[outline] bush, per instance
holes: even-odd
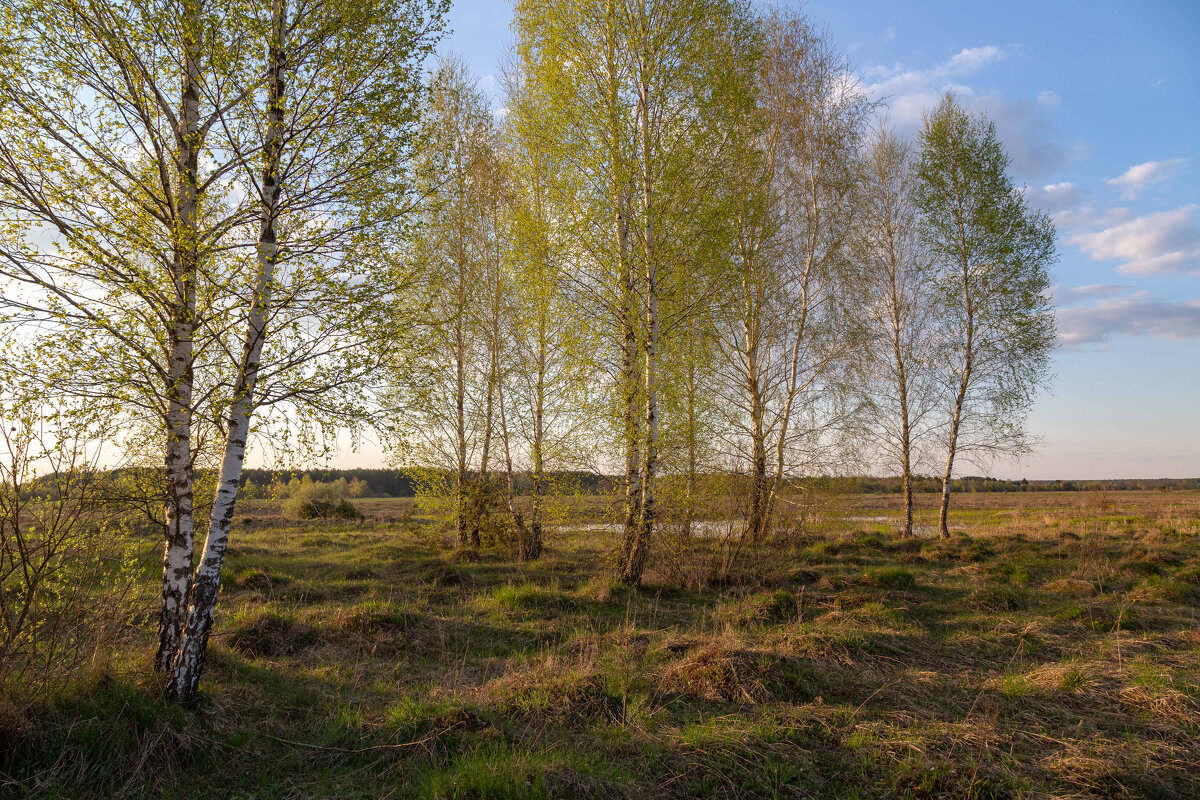
[[[346,485],[344,481],[329,483],[309,482],[305,481],[293,491],[284,506],[285,514],[301,519],[358,519],[360,515],[348,498]]]
[[[104,661],[144,599],[137,592],[142,565],[137,557],[138,543],[126,518],[111,511],[112,494],[120,491],[95,468],[95,457],[84,420],[75,431],[51,409],[22,405],[0,409],[0,431],[0,545],[0,698],[9,693],[27,700]]]

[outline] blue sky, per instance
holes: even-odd
[[[1036,455],[1019,464],[995,463],[985,471],[1000,477],[1061,478],[1200,476],[1200,189],[1200,2],[934,2],[810,0],[803,8],[848,52],[866,89],[888,103],[891,122],[907,134],[919,128],[921,111],[948,89],[995,120],[1032,203],[1055,216],[1061,258],[1053,271],[1061,337],[1052,391],[1040,398],[1029,424],[1043,442]],[[459,0],[451,12],[452,33],[444,46],[464,56],[489,90],[510,39],[508,2]]]

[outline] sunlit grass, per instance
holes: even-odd
[[[125,649],[39,707],[0,707],[0,764],[15,797],[56,797],[463,797],[1187,797],[1200,795],[1200,494],[1115,492],[1091,506],[1087,496],[961,498],[954,537],[901,539],[892,525],[830,518],[776,557],[780,566],[766,584],[732,584],[700,591],[673,586],[657,572],[638,590],[613,582],[603,555],[616,541],[590,532],[551,535],[544,560],[523,566],[487,549],[466,559],[444,541],[387,519],[411,518],[404,501],[371,501],[364,525],[290,524],[267,504],[249,505],[233,538],[199,711],[184,713],[161,700],[147,666],[152,648],[152,615],[136,623]],[[886,497],[878,514],[899,518]],[[923,509],[917,520],[932,525],[936,514]]]

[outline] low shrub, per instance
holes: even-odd
[[[357,519],[361,516],[349,499],[344,482],[326,483],[303,483],[291,494],[284,506],[284,511],[290,516],[301,519]]]

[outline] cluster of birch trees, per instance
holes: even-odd
[[[56,396],[80,398],[126,424],[114,446],[162,464],[163,583],[156,665],[172,698],[194,702],[212,624],[243,462],[252,431],[311,439],[325,426],[355,424],[363,415],[380,358],[404,340],[384,310],[408,281],[393,256],[403,240],[413,199],[412,163],[424,93],[422,65],[438,36],[445,4],[431,0],[272,0],[231,3],[220,0],[121,1],[5,0],[0,7],[0,194],[0,259],[5,389],[29,385],[49,404]],[[195,535],[196,477],[205,469],[218,475],[201,547]]]
[[[747,5],[721,0],[516,3],[514,52],[505,72],[502,113],[495,113],[460,60],[443,59],[433,78],[425,161],[437,177],[422,208],[413,252],[428,276],[434,309],[423,317],[425,385],[406,384],[395,399],[407,413],[406,460],[448,477],[444,489],[460,544],[477,546],[483,517],[507,508],[519,558],[539,553],[548,471],[584,467],[619,476],[624,497],[617,575],[631,584],[640,581],[658,528],[689,534],[698,517],[712,515],[713,475],[733,475],[740,504],[735,536],[759,545],[773,537],[779,506],[804,477],[873,467],[905,476],[906,536],[913,533],[911,476],[920,469],[944,471],[940,528],[948,536],[949,487],[956,459],[1025,451],[1024,416],[1046,373],[1055,333],[1047,292],[1055,235],[1049,219],[1027,208],[992,124],[949,96],[929,111],[918,141],[910,144],[883,123],[885,108],[866,97],[845,58],[810,19],[780,10],[757,15]]]
[[[949,97],[929,112],[919,142],[910,145],[889,131],[827,34],[804,17],[778,10],[759,15],[741,0],[517,0],[500,114],[453,57],[424,72],[442,30],[446,0],[0,0],[0,346],[2,391],[83,406],[117,430],[111,449],[162,468],[163,580],[156,665],[172,698],[195,702],[247,447],[319,453],[334,431],[384,430],[407,466],[445,480],[455,534],[467,546],[499,528],[522,560],[539,557],[559,470],[585,468],[614,476],[623,497],[617,575],[636,584],[663,529],[691,535],[718,483],[745,501],[736,521],[739,542],[770,543],[782,504],[804,476],[861,468],[882,455],[906,476],[944,455],[943,533],[955,458],[1023,449],[1023,416],[1045,375],[1055,329],[1046,294],[1055,236],[1048,220],[1026,208],[993,127]],[[210,472],[218,479],[206,498],[196,482]]]

